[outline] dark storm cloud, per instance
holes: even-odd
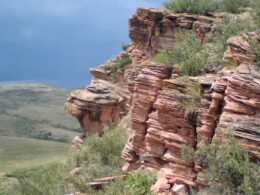
[[[73,87],[83,85],[90,81],[90,76],[87,69],[92,66],[96,66],[117,53],[120,49],[120,43],[128,41],[128,19],[134,12],[137,7],[158,7],[162,1],[148,0],[103,0],[99,1],[89,0],[0,0],[0,81],[17,81],[22,80],[49,81],[55,81],[59,86]]]

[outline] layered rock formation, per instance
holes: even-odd
[[[127,104],[129,97],[128,91],[119,86],[115,85],[111,82],[99,79],[94,79],[91,85],[87,87],[83,90],[77,90],[72,92],[65,106],[66,110],[70,112],[74,116],[78,119],[84,130],[83,138],[88,134],[95,133],[100,133],[105,126],[117,121],[128,112],[128,108]]]
[[[206,32],[216,32],[216,24],[220,21],[215,18],[200,16],[180,14],[170,14],[152,9],[138,9],[137,13],[130,20],[130,36],[133,42],[127,50],[107,63],[115,63],[126,54],[131,56],[132,62],[122,71],[115,70],[104,65],[92,70],[94,78],[90,86],[83,90],[74,91],[66,104],[66,109],[79,119],[85,131],[84,136],[90,133],[102,131],[103,127],[117,121],[130,110],[130,104],[132,108],[131,113],[132,128],[133,132],[122,152],[122,156],[127,163],[123,168],[125,172],[137,169],[158,170],[158,180],[152,188],[155,193],[164,193],[185,194],[190,186],[204,186],[203,179],[196,176],[202,169],[201,165],[193,160],[185,161],[182,157],[182,151],[186,148],[196,150],[212,139],[224,139],[223,134],[227,129],[232,128],[236,137],[242,140],[243,145],[250,153],[253,159],[260,159],[260,68],[255,66],[253,60],[249,42],[243,37],[233,37],[228,40],[228,49],[224,56],[226,62],[236,62],[237,67],[233,69],[223,69],[217,74],[207,74],[202,76],[183,79],[180,75],[179,71],[160,64],[155,63],[148,60],[151,56],[160,50],[174,47],[176,41],[181,30],[192,30],[193,26],[199,38],[204,41]],[[115,83],[110,80],[111,75],[115,77]]]
[[[162,49],[166,49],[174,47],[175,43],[178,38],[178,34],[184,30],[190,30],[194,28],[198,36],[199,36],[203,41],[207,32],[217,33],[216,23],[217,24],[222,21],[217,18],[187,14],[177,14],[165,13],[161,11],[154,9],[145,9],[139,8],[134,16],[129,20],[130,26],[130,31],[129,35],[135,45],[144,50],[147,56],[151,56],[157,52]]]
[[[248,39],[244,37],[240,36],[228,39],[229,48],[225,54],[225,60],[230,60],[231,55],[237,62],[238,66],[229,76],[226,81],[224,85],[226,89],[225,92],[225,105],[219,121],[218,126],[216,130],[216,137],[222,137],[222,133],[227,129],[232,129],[236,131],[234,133],[237,138],[241,140],[245,148],[247,149],[254,159],[260,159],[260,70],[259,66],[254,65],[252,54]],[[260,32],[257,32],[248,36],[256,36],[260,38]]]

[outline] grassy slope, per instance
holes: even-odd
[[[0,135],[4,136],[36,138],[44,138],[45,135],[50,139],[65,141],[65,140],[69,141],[75,133],[75,131],[80,131],[78,122],[67,113],[64,110],[64,103],[70,92],[68,91],[41,84],[13,84],[11,85],[0,85]]]
[[[74,118],[64,111],[64,103],[69,94],[69,91],[55,88],[47,85],[33,83],[27,84],[16,84],[0,85],[0,167],[0,174],[18,168],[23,168],[45,164],[58,159],[62,159],[67,152],[68,147],[68,143],[77,133],[77,131],[80,131],[79,124]],[[43,139],[51,140],[53,141],[47,141]]]
[[[67,152],[68,148],[68,144],[53,141],[35,140],[37,139],[10,137],[0,136],[0,173],[7,172],[14,169],[35,166],[43,165],[49,162],[58,160],[62,160],[65,156]]]

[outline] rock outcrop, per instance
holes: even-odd
[[[83,90],[77,90],[72,92],[65,106],[66,110],[68,111],[79,120],[80,123],[84,130],[83,138],[88,134],[95,133],[101,133],[105,125],[110,125],[111,123],[119,121],[119,119],[127,113],[128,109],[127,102],[128,104],[129,95],[128,91],[119,86],[115,85],[109,81],[98,79],[94,79],[89,87]]]
[[[179,34],[181,32],[184,30],[190,30],[194,28],[197,34],[201,40],[204,40],[206,33],[212,32],[213,33],[217,33],[216,23],[217,24],[222,21],[220,19],[211,17],[194,15],[190,14],[175,14],[165,13],[156,9],[147,9],[139,8],[134,16],[129,20],[130,26],[130,31],[129,35],[135,45],[142,49],[146,54],[147,56],[151,56],[156,53],[162,49],[166,49],[174,47]]]
[[[129,55],[133,61],[122,72],[112,68],[106,69],[106,64],[91,70],[94,78],[90,86],[83,90],[74,91],[66,104],[66,109],[74,116],[78,118],[85,131],[84,136],[91,133],[102,131],[103,127],[117,121],[131,109],[132,133],[121,155],[127,163],[123,168],[124,172],[138,169],[153,170],[158,170],[158,180],[152,188],[152,192],[161,193],[186,194],[190,186],[201,186],[205,185],[203,178],[199,178],[196,174],[202,170],[201,164],[193,160],[185,161],[182,157],[182,151],[186,148],[195,150],[200,148],[213,139],[224,139],[223,132],[230,128],[234,129],[235,137],[241,140],[244,146],[249,152],[254,160],[260,159],[260,68],[255,65],[248,40],[241,36],[233,37],[228,40],[228,48],[224,56],[224,62],[236,62],[237,67],[230,69],[224,68],[216,74],[208,74],[196,77],[182,78],[177,70],[148,60],[161,49],[174,48],[175,43],[178,38],[178,34],[184,30],[195,30],[199,38],[206,42],[206,32],[217,33],[216,24],[221,20],[211,17],[182,14],[171,14],[152,9],[138,9],[136,14],[130,20],[130,36],[132,43],[127,50],[107,63],[117,62],[124,55]],[[115,83],[110,80],[112,73],[115,78]]]

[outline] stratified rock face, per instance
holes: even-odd
[[[230,60],[231,55],[233,59],[237,60],[239,66],[234,71],[228,78],[228,82],[226,83],[225,100],[225,105],[217,127],[215,137],[222,137],[222,133],[229,129],[234,130],[235,136],[242,141],[243,145],[255,159],[260,159],[260,68],[255,65],[252,65],[253,63],[250,46],[247,40],[243,37],[237,37],[239,36],[228,39],[229,48],[224,56],[225,60]],[[259,36],[260,34],[259,32],[254,33],[250,36]]]
[[[235,136],[240,139],[241,139],[244,146],[249,152],[254,157],[260,159],[260,71],[259,67],[253,65],[249,65],[241,64],[229,79],[227,85],[225,102],[224,111],[221,116],[218,125],[216,132],[216,137],[221,137],[223,132],[229,129],[235,130]]]
[[[156,53],[161,49],[165,49],[173,47],[177,39],[180,32],[184,30],[189,30],[194,28],[199,37],[203,40],[205,38],[205,34],[209,32],[216,32],[216,27],[215,23],[218,22],[216,18],[187,14],[173,14],[165,13],[161,11],[154,9],[149,9],[139,8],[134,16],[130,20],[130,32],[129,34],[134,44],[138,46],[144,50],[148,56],[152,55]]]
[[[254,159],[260,159],[260,68],[253,64],[253,60],[249,42],[243,37],[238,36],[228,39],[228,48],[224,56],[224,62],[235,62],[238,66],[232,70],[224,68],[217,74],[207,74],[203,76],[191,77],[185,80],[181,79],[179,71],[160,64],[149,61],[150,57],[161,49],[167,49],[174,46],[179,34],[182,30],[195,30],[200,40],[205,41],[205,33],[210,32],[215,33],[217,19],[203,16],[180,14],[169,14],[153,9],[138,9],[136,14],[130,20],[130,36],[133,42],[128,49],[109,62],[117,62],[125,53],[131,57],[132,63],[126,67],[124,71],[114,70],[107,70],[104,65],[90,70],[94,77],[90,86],[85,89],[73,91],[66,104],[66,109],[74,116],[78,118],[84,129],[84,135],[102,131],[103,127],[117,121],[129,111],[132,105],[131,116],[132,128],[133,132],[122,152],[122,156],[127,163],[123,168],[124,171],[143,169],[147,170],[154,169],[158,171],[158,180],[151,189],[153,192],[160,193],[187,194],[188,185],[200,187],[207,183],[196,174],[202,170],[201,164],[193,160],[185,161],[181,154],[184,148],[198,149],[204,146],[206,142],[219,138],[224,139],[223,132],[233,128],[236,137],[240,139]],[[195,82],[201,89],[200,100],[196,100],[197,106],[196,112],[186,112],[183,103],[188,99],[195,98],[188,92]],[[110,77],[112,72],[116,83],[112,82]]]
[[[85,131],[84,135],[93,133],[97,133],[101,132],[105,125],[108,125],[119,120],[124,115],[127,113],[127,104],[129,97],[128,91],[123,89],[119,86],[112,84],[108,81],[102,80],[94,80],[90,86],[83,90],[79,90],[73,91],[65,106],[66,110],[70,112],[74,116],[79,119],[80,122]]]
[[[191,77],[187,81],[182,81],[178,77],[177,71],[172,71],[171,76],[162,80],[157,81],[159,88],[151,88],[150,85],[154,85],[155,80],[145,79],[140,80],[136,79],[133,100],[133,107],[132,118],[134,134],[129,140],[122,154],[123,158],[129,163],[128,170],[139,168],[149,169],[151,168],[159,170],[158,179],[151,191],[158,193],[169,192],[178,189],[180,184],[184,184],[183,190],[185,191],[186,186],[202,186],[206,184],[203,178],[197,177],[197,173],[201,171],[202,167],[198,163],[193,161],[188,162],[182,159],[181,153],[184,147],[197,149],[204,146],[206,142],[210,141],[217,138],[223,138],[223,132],[227,132],[230,128],[234,130],[235,136],[241,140],[246,150],[247,149],[254,159],[259,159],[260,149],[260,113],[259,109],[260,101],[260,68],[255,65],[251,65],[253,61],[250,46],[247,41],[240,37],[235,37],[228,40],[229,47],[224,57],[225,61],[236,60],[238,67],[232,70],[225,68],[215,75],[207,74],[205,76]],[[184,99],[191,98],[186,89],[190,87],[195,80],[199,83],[202,89],[202,94],[198,105],[197,114],[195,118],[187,116],[181,106]],[[141,74],[136,78],[149,78],[149,73],[141,70]]]

